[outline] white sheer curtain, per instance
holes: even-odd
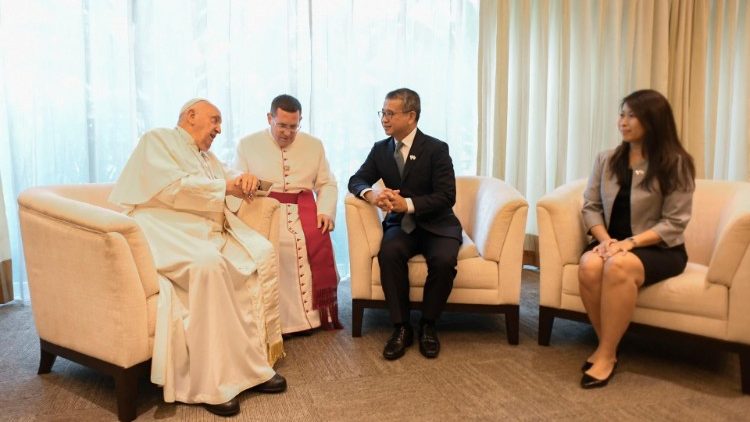
[[[348,178],[364,159],[373,141],[384,137],[376,114],[387,91],[406,85],[421,93],[423,106],[421,129],[450,143],[457,174],[476,174],[478,0],[433,1],[429,0],[288,0],[284,1],[176,0],[143,1],[95,0],[0,0],[0,180],[8,219],[15,281],[25,281],[15,197],[28,186],[62,183],[103,182],[114,181],[141,133],[153,127],[174,126],[179,106],[190,97],[205,96],[217,104],[224,114],[223,132],[212,148],[223,160],[231,160],[237,139],[264,126],[271,99],[282,92],[297,96],[303,104],[303,129],[323,139],[343,197]],[[347,274],[346,238],[343,210],[340,206],[334,240],[341,274]],[[17,297],[25,299],[25,290],[16,288]]]
[[[750,103],[750,2],[743,0],[716,0],[708,4],[702,3],[693,23],[702,33],[707,34],[705,50],[701,39],[694,39],[691,51],[699,58],[693,60],[693,66],[702,68],[705,72],[705,86],[695,88],[704,95],[701,107],[688,106],[689,124],[702,122],[704,126],[696,129],[696,135],[689,145],[689,151],[695,155],[702,155],[701,170],[705,178],[750,181]]]
[[[750,7],[746,1],[671,1],[636,0],[625,2],[606,2],[598,0],[523,1],[501,0],[483,0],[480,27],[479,55],[480,115],[479,173],[501,177],[518,188],[530,203],[529,232],[536,233],[535,203],[543,194],[568,181],[588,176],[596,153],[620,143],[616,122],[621,98],[636,89],[653,88],[665,94],[674,107],[682,140],[696,160],[699,177],[739,180],[750,180],[748,169],[750,78]]]

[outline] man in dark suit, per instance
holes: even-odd
[[[440,347],[435,325],[451,291],[456,273],[457,256],[462,237],[461,225],[452,210],[456,193],[454,170],[447,143],[421,133],[417,128],[421,110],[419,95],[410,89],[402,88],[387,94],[380,115],[382,125],[388,138],[375,143],[363,165],[349,180],[349,189],[353,194],[388,212],[382,224],[384,232],[378,257],[381,273],[381,283],[395,328],[383,351],[384,358],[391,360],[400,358],[413,341],[413,331],[410,323],[409,302],[408,260],[416,254],[424,255],[429,269],[424,288],[422,315],[419,326],[420,351],[425,357],[433,358],[438,355]],[[372,185],[381,178],[385,186],[382,190],[373,190]]]

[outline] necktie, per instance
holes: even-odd
[[[403,176],[403,171],[405,163],[404,160],[403,156],[401,152],[401,149],[404,145],[402,141],[397,141],[396,146],[394,152],[394,158],[396,162],[399,172],[400,176]]]
[[[400,176],[403,176],[403,170],[405,164],[401,149],[404,145],[402,141],[397,141],[394,153],[394,158],[396,162],[399,172]],[[411,214],[404,214],[401,221],[401,229],[406,233],[411,233],[416,227],[414,216]]]

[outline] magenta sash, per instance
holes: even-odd
[[[337,295],[337,278],[334,263],[332,245],[329,232],[322,233],[317,227],[317,208],[312,191],[306,190],[298,193],[291,193],[269,192],[269,196],[282,203],[298,205],[298,212],[304,235],[311,272],[313,295],[313,309],[318,310],[320,314],[321,325],[325,329],[338,329],[342,328],[338,318]]]

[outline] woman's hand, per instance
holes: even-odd
[[[624,254],[632,250],[635,246],[634,242],[630,238],[622,240],[609,239],[597,246],[594,250],[599,249],[598,253],[603,259],[607,259],[617,254]]]
[[[609,247],[618,240],[610,238],[600,242],[598,245],[593,248],[593,251],[599,255],[603,259],[609,258]]]

